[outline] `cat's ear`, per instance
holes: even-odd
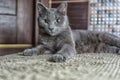
[[[43,5],[42,3],[38,2],[37,4],[39,15],[42,15],[46,13],[48,8]]]
[[[57,11],[62,14],[65,15],[67,14],[67,2],[63,2],[62,5],[61,3],[59,7],[58,5]]]

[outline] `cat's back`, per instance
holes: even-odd
[[[94,40],[93,41],[97,40],[97,38],[100,33],[101,32],[95,32],[97,31],[92,32],[94,31],[82,30],[72,30],[73,36],[75,43],[77,41],[81,42],[79,41],[84,41],[85,42],[89,40],[90,43],[90,40]]]
[[[91,42],[92,40],[92,42],[101,41],[102,39],[111,37],[112,38],[118,38],[118,36],[112,34],[107,32],[94,31],[84,30],[72,30],[74,40],[77,41],[87,41]]]

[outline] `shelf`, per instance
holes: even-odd
[[[66,1],[69,3],[73,3],[84,2],[88,2],[90,0],[63,0]],[[58,3],[62,3],[63,1],[58,0],[60,1],[55,1],[49,0],[49,4],[52,4],[50,3],[54,4]]]
[[[0,49],[7,48],[15,48],[13,49],[18,48],[28,48],[32,47],[32,44],[0,44]]]

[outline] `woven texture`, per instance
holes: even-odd
[[[12,55],[2,56],[0,58],[0,80],[120,80],[120,55],[112,54],[104,54],[106,53],[96,54],[91,53],[87,54],[88,53],[84,54],[80,54],[75,57],[72,59],[64,63],[56,63],[50,62],[48,61],[51,56],[52,55],[48,55],[30,56],[21,56],[17,54]]]
[[[89,0],[90,2],[90,17],[89,30],[96,31],[108,32],[118,36],[120,37],[120,0]]]

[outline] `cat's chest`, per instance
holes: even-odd
[[[53,37],[43,33],[39,33],[39,44],[44,44],[50,47],[53,47],[56,43],[56,37]]]

